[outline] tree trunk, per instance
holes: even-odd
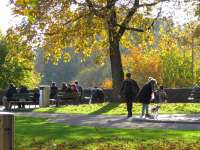
[[[107,21],[108,27],[109,45],[109,51],[111,66],[112,77],[112,81],[113,85],[112,84],[113,89],[112,96],[112,101],[118,101],[119,99],[119,93],[123,79],[123,71],[121,59],[121,54],[119,48],[119,43],[120,39],[118,33],[117,26],[117,18],[116,13],[114,5],[110,10],[110,14]]]
[[[112,97],[113,95],[113,101],[118,101],[119,99],[119,97],[118,97],[122,82],[124,77],[122,65],[121,58],[121,56],[119,48],[119,42],[117,39],[111,42],[110,43],[110,49],[109,47],[110,53],[111,70],[112,74],[113,90]]]

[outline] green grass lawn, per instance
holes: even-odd
[[[65,145],[66,149],[76,150],[77,149],[81,150],[84,149],[108,150],[112,149],[119,150],[128,150],[139,149],[144,146],[148,150],[151,145],[158,147],[160,144],[164,147],[169,146],[176,146],[181,144],[183,145],[187,145],[187,143],[194,143],[200,141],[200,131],[193,131],[171,130],[167,130],[145,129],[120,129],[108,128],[90,127],[72,126],[61,124],[49,123],[44,119],[33,118],[21,117],[16,117],[16,133],[15,137],[16,141],[16,150],[30,149],[37,146],[43,146],[43,150],[47,150],[47,148],[54,150],[56,146],[60,145]],[[171,140],[172,144],[169,144]],[[191,145],[195,146],[195,144],[191,144]],[[200,147],[197,148],[200,149]]]
[[[41,108],[33,110],[33,111],[38,112],[60,113],[75,114],[96,114],[115,115],[123,115],[127,114],[126,107],[127,106],[123,103],[102,103],[100,104],[88,104],[76,105],[72,105],[57,107],[53,107]],[[183,114],[200,113],[200,104],[196,103],[172,103],[168,104],[162,104],[160,111],[161,114]],[[139,103],[134,103],[133,106],[133,114],[140,114],[141,110],[141,104]]]

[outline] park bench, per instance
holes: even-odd
[[[20,105],[24,104],[22,105],[28,105],[30,110],[30,105],[35,105],[36,108],[37,102],[33,101],[33,93],[16,93],[18,94],[14,94],[12,100],[10,101],[9,102],[10,107],[12,108],[13,105],[15,110],[16,109],[15,106]]]
[[[58,92],[57,96],[54,98],[52,98],[48,101],[50,101],[50,104],[56,104],[56,106],[70,104],[78,104],[80,99],[82,98],[77,94],[79,93],[65,92]]]

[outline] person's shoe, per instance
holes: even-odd
[[[148,118],[152,119],[154,117],[149,114],[146,114],[145,117]]]
[[[143,115],[140,116],[141,120],[142,119],[146,117]]]
[[[128,115],[127,118],[133,117],[132,116],[132,115]]]
[[[147,118],[148,118],[152,117],[148,114],[145,114],[146,119]]]

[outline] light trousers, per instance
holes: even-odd
[[[144,114],[149,114],[148,113],[149,104],[142,103],[142,116],[144,116]],[[145,112],[146,112],[147,113],[145,113]]]

